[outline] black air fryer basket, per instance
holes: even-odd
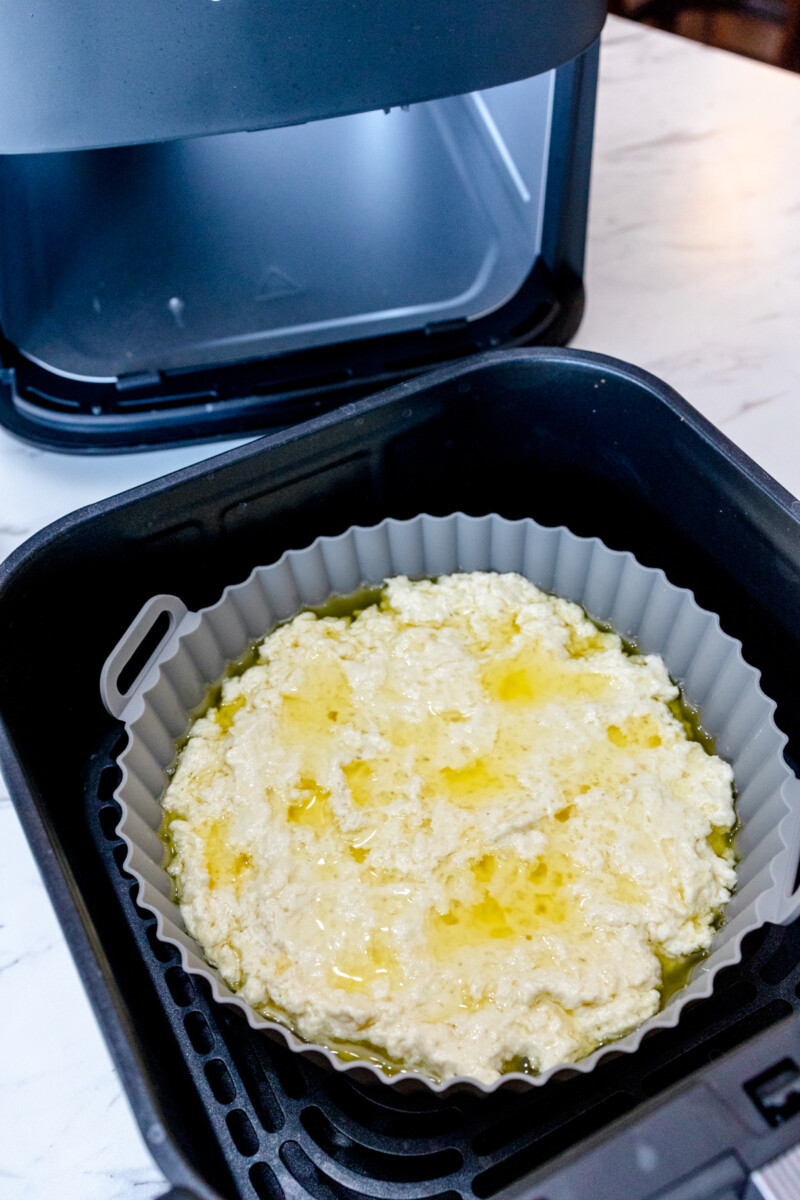
[[[793,1140],[800,1039],[793,1014],[800,1008],[800,927],[764,927],[747,937],[742,963],[719,973],[713,996],[685,1011],[676,1029],[657,1031],[635,1054],[606,1059],[594,1071],[518,1095],[403,1095],[316,1068],[251,1030],[238,1012],[216,1004],[179,966],[177,952],[155,938],[153,917],[136,906],[134,883],[121,868],[125,847],[115,833],[120,728],[101,705],[97,684],[103,660],[148,596],[176,593],[193,609],[213,603],[224,586],[314,538],[391,516],[495,511],[598,536],[693,591],[760,670],[795,768],[800,754],[800,588],[800,505],[670,390],[648,375],[612,360],[570,351],[534,350],[492,355],[437,372],[68,516],[30,540],[0,568],[0,623],[5,641],[0,707],[3,755],[9,786],[149,1148],[180,1196],[256,1200],[485,1200],[509,1187],[532,1200],[651,1196],[685,1176],[700,1182],[678,1196],[742,1196],[747,1173]],[[46,711],[39,680],[57,663],[58,711]]]

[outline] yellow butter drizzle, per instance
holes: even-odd
[[[322,831],[335,828],[335,818],[329,802],[330,792],[321,787],[313,779],[302,777],[299,783],[299,794],[295,803],[288,805],[287,818],[289,822]]]
[[[501,658],[484,665],[481,672],[484,685],[490,697],[508,703],[542,705],[554,700],[596,699],[602,696],[610,684],[609,678],[601,673],[576,670],[573,665],[575,659],[563,659],[554,653],[534,647],[527,647],[514,655]]]
[[[549,928],[568,925],[571,933],[585,934],[588,929],[582,917],[580,903],[569,886],[580,877],[581,872],[572,859],[559,849],[549,851],[536,862],[528,862],[515,855],[486,854],[471,866],[476,886],[471,901],[454,900],[444,914],[429,913],[427,936],[434,955],[439,958],[447,957],[466,948],[473,948],[503,939],[519,937],[530,939],[535,934],[545,933]]]
[[[351,993],[360,993],[370,990],[375,983],[384,980],[390,981],[394,989],[403,984],[396,953],[386,942],[371,938],[370,943],[361,952],[351,951],[343,955],[337,955],[328,974],[329,985]]]
[[[204,854],[210,889],[214,890],[220,887],[237,887],[253,870],[254,865],[251,853],[235,846],[231,843],[227,820],[223,819],[212,822],[201,831],[204,843]]]
[[[215,711],[215,718],[217,723],[225,733],[231,728],[236,713],[242,709],[246,704],[246,696],[241,693],[232,700],[218,707]]]

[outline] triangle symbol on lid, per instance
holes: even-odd
[[[263,300],[272,300],[301,294],[304,289],[292,281],[279,267],[270,267],[262,278],[260,285],[256,294],[256,299]]]

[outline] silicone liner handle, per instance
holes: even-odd
[[[786,876],[784,885],[780,891],[777,906],[777,915],[772,919],[774,923],[788,925],[800,916],[800,886],[794,887],[800,870],[800,781],[793,775],[784,785],[786,798],[789,802],[791,810],[788,819],[788,831],[786,859]]]
[[[109,714],[121,719],[124,713],[160,652],[188,611],[183,602],[175,596],[163,594],[153,597],[145,604],[109,655],[101,671],[100,690],[103,703]]]

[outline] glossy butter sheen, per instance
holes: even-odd
[[[351,617],[302,614],[264,639],[258,664],[225,683],[220,705],[195,723],[165,798],[172,862],[186,926],[227,981],[246,1001],[307,1039],[398,1068],[418,1069],[438,1079],[465,1074],[489,1083],[510,1067],[537,1070],[575,1059],[637,1026],[660,1007],[662,982],[686,959],[709,949],[715,921],[736,879],[727,831],[734,823],[731,768],[700,746],[668,707],[678,694],[660,659],[626,654],[615,634],[599,631],[576,604],[545,595],[520,576],[475,573],[413,583],[402,577],[388,581],[382,600]]]

